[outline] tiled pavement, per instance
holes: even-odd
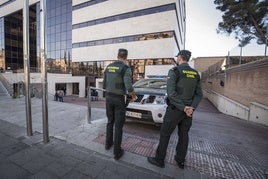
[[[194,118],[193,125],[190,131],[190,141],[186,164],[187,168],[204,174],[224,178],[268,178],[268,149],[268,143],[265,136],[268,134],[267,127],[230,117],[218,112],[207,100],[203,100],[201,104],[197,110]],[[125,150],[145,157],[148,156],[153,155],[157,147],[159,137],[159,133],[153,133],[149,130],[137,129],[137,126],[131,127],[127,123],[124,128],[124,133],[122,145]],[[166,158],[166,162],[176,166],[175,162],[173,159],[175,152],[176,142],[178,138],[176,130],[171,137],[169,147]],[[93,140],[104,145],[105,141],[105,133],[102,133]],[[101,107],[101,103],[100,101],[92,104]]]
[[[49,175],[60,178],[91,178],[95,176],[99,178],[143,178],[206,178],[257,178],[264,179],[268,177],[268,143],[267,138],[268,130],[267,126],[262,126],[249,122],[240,120],[221,114],[205,99],[203,101],[195,113],[192,127],[190,131],[190,141],[185,170],[180,170],[174,163],[173,159],[177,137],[175,131],[172,135],[166,159],[167,164],[165,169],[160,169],[147,163],[145,156],[152,156],[157,146],[159,133],[148,130],[141,129],[139,133],[129,122],[124,126],[123,147],[127,152],[119,161],[115,162],[112,157],[112,151],[104,151],[105,125],[106,121],[105,110],[100,108],[92,108],[93,119],[92,124],[86,124],[85,116],[86,106],[55,102],[49,102],[50,120],[50,125],[53,127],[51,131],[51,141],[48,145],[42,143],[41,129],[38,122],[34,121],[34,126],[38,123],[35,135],[32,137],[25,136],[25,125],[20,123],[16,119],[24,115],[21,111],[11,110],[13,115],[7,114],[3,105],[8,105],[13,107],[17,105],[19,110],[24,110],[22,99],[11,100],[0,98],[0,118],[22,128],[22,134],[13,128],[6,130],[0,127],[1,135],[1,141],[8,141],[5,138],[13,135],[8,134],[11,132],[20,133],[10,138],[19,145],[12,148],[12,142],[7,142],[7,146],[4,142],[0,145],[1,150],[0,157],[0,173],[10,171],[13,175],[13,169],[27,178],[35,175],[39,177]],[[10,156],[22,155],[23,150],[38,150],[40,154],[40,160],[35,157],[33,157],[25,163],[20,161],[16,161],[16,157]],[[34,99],[32,106],[40,108],[40,101]],[[57,150],[59,153],[47,153],[46,148],[50,148],[49,152]],[[61,115],[57,115],[56,109],[64,111]],[[94,167],[101,167],[101,172],[97,172]],[[35,112],[34,116],[40,116],[39,112]],[[112,170],[108,169],[112,166],[118,170]],[[64,158],[68,156],[71,160]],[[54,156],[59,154],[59,158]]]

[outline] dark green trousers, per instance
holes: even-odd
[[[161,127],[160,135],[160,139],[156,153],[156,159],[159,160],[164,161],[166,154],[167,148],[169,143],[170,137],[177,125],[178,129],[178,134],[179,138],[177,142],[176,151],[176,157],[180,162],[184,162],[187,152],[189,137],[188,138],[188,133],[192,124],[192,119],[191,117],[187,117],[185,112],[177,109],[173,106],[169,105],[166,110],[166,114],[165,114],[163,123]]]
[[[106,128],[106,145],[110,145],[114,142],[114,155],[118,155],[121,151],[121,147],[123,130],[123,126],[125,122],[125,116],[126,110],[124,97],[125,96],[121,95],[116,96],[116,95],[111,96],[107,95],[106,98],[106,113],[108,120]]]

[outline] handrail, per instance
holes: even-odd
[[[7,90],[10,96],[12,96],[13,93],[12,84],[10,84],[6,78],[0,73],[0,79]]]

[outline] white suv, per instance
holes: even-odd
[[[139,121],[157,124],[159,124],[163,123],[163,118],[165,114],[167,105],[166,102],[166,95],[167,79],[165,78],[150,78],[146,79],[142,79],[138,81],[133,85],[137,98],[134,102],[130,103],[127,107],[126,115],[127,119],[139,120]]]

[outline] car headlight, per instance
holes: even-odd
[[[165,100],[166,96],[156,96],[154,101],[153,104],[165,104]]]

